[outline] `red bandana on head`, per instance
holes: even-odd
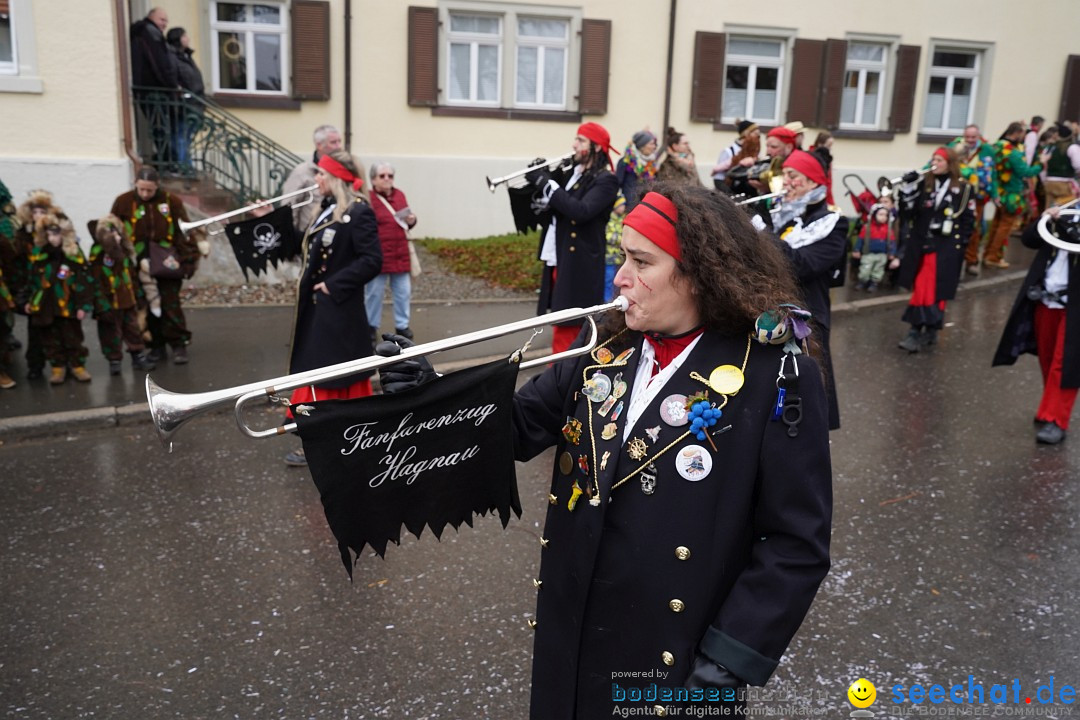
[[[677,260],[681,259],[676,228],[678,213],[676,206],[666,197],[655,192],[648,192],[624,219],[624,225],[631,227]]]
[[[318,162],[318,167],[330,174],[352,185],[354,191],[359,191],[363,185],[363,179],[355,176],[343,165],[328,155],[322,155]]]

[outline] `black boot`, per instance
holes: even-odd
[[[915,327],[912,327],[907,336],[899,342],[898,347],[910,353],[917,353],[921,346],[921,337],[919,329]]]
[[[121,374],[122,370],[122,362],[119,360],[108,360],[109,370],[109,374],[112,376],[117,376]]]
[[[148,371],[156,369],[156,364],[140,351],[129,351],[132,359],[132,365],[134,370]]]
[[[925,327],[920,338],[920,343],[924,346],[932,346],[936,344],[937,338],[938,328]]]

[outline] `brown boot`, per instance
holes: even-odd
[[[92,380],[90,373],[86,370],[84,366],[76,366],[71,369],[71,372],[75,379],[80,382],[88,382]]]
[[[49,381],[50,384],[57,385],[62,384],[66,378],[66,367],[62,366],[52,366]]]

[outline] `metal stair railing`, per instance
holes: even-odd
[[[145,164],[152,166],[165,176],[197,177],[208,176],[220,187],[232,193],[240,206],[255,199],[274,197],[281,194],[281,188],[292,169],[304,159],[284,148],[211,100],[188,92],[136,86],[133,90],[139,153]]]

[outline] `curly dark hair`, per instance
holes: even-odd
[[[672,201],[678,212],[676,227],[681,256],[676,265],[677,276],[689,282],[705,329],[725,335],[745,334],[753,331],[755,321],[761,313],[787,303],[803,305],[801,294],[789,262],[773,237],[754,228],[747,214],[725,194],[704,188],[667,182],[657,182],[649,188]],[[616,312],[605,318],[604,329],[605,337],[610,337],[625,328],[624,314]]]

